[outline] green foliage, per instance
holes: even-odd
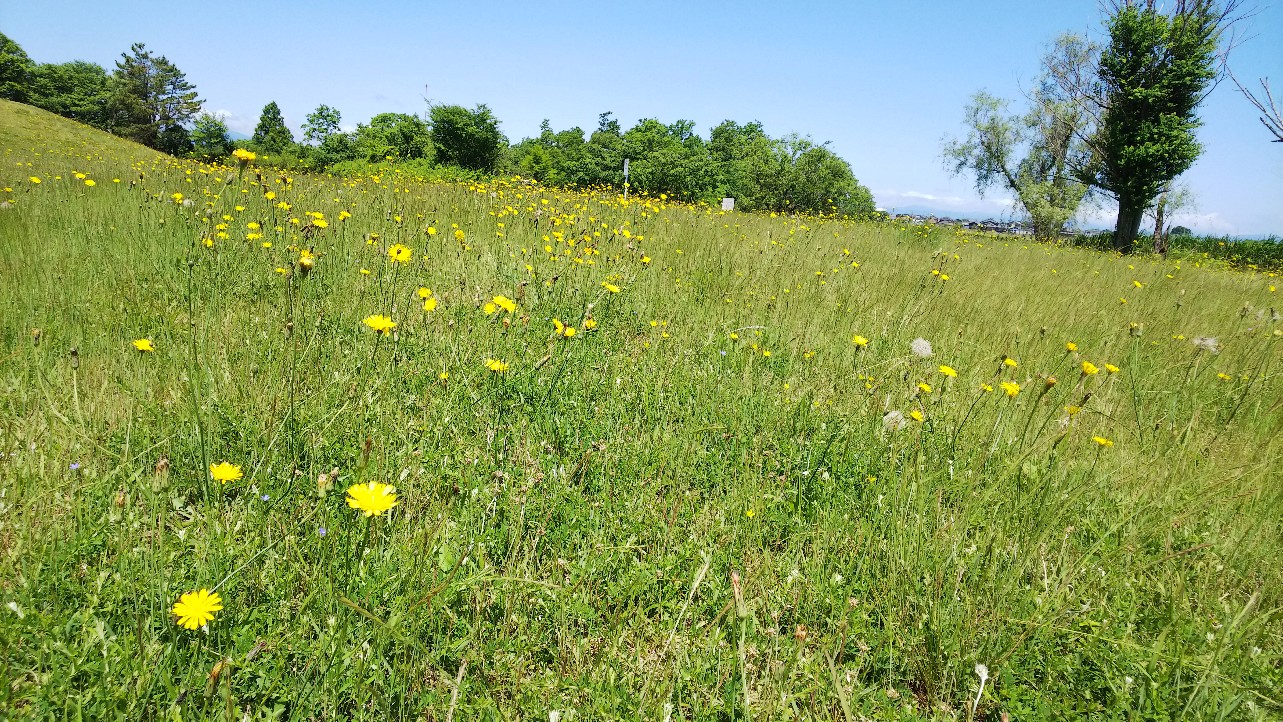
[[[471,110],[455,105],[435,105],[430,110],[430,135],[436,158],[439,163],[485,172],[496,171],[503,150],[507,145],[507,140],[499,129],[499,122],[486,105],[480,104]]]
[[[1043,71],[1030,98],[1029,108],[1022,116],[1007,113],[1008,102],[983,91],[975,93],[965,110],[966,139],[947,139],[942,150],[947,169],[955,175],[968,172],[974,176],[976,190],[981,196],[994,185],[1015,196],[1040,240],[1055,240],[1076,211],[1090,188],[1079,180],[1080,168],[1090,163],[1091,153],[1085,138],[1092,134],[1093,118],[1074,97],[1070,97],[1055,79],[1092,65],[1097,49],[1079,36],[1063,35],[1042,62]]]
[[[28,91],[34,64],[19,44],[0,32],[0,99],[25,102],[28,96]]]
[[[1100,79],[1104,86],[1105,111],[1096,141],[1099,153],[1090,180],[1118,198],[1119,212],[1114,241],[1117,250],[1130,253],[1144,212],[1172,181],[1191,166],[1202,150],[1194,131],[1202,124],[1195,113],[1216,73],[1216,55],[1224,16],[1212,0],[1198,0],[1178,5],[1174,14],[1166,15],[1150,5],[1142,7],[1128,3],[1120,6],[1108,22],[1109,42],[1100,59]]]
[[[128,53],[123,53],[111,78],[111,95],[107,104],[106,128],[118,135],[173,155],[183,155],[190,151],[191,143],[186,124],[200,111],[201,103],[194,85],[188,82],[184,74],[164,56],[155,56],[141,43],[134,43]]]
[[[373,117],[368,124],[359,124],[351,145],[351,159],[362,159],[368,162],[377,163],[387,160],[408,160],[433,159],[433,145],[428,126],[424,121],[413,115],[397,113],[383,113]]]
[[[341,115],[340,111],[323,103],[307,116],[303,128],[305,143],[316,146],[323,145],[326,139],[340,132]]]
[[[193,155],[207,161],[224,158],[230,155],[234,148],[227,125],[219,116],[207,113],[202,113],[197,118],[191,131],[191,138],[193,145]]]
[[[260,152],[271,154],[278,154],[294,146],[294,139],[292,133],[286,125],[279,107],[275,101],[270,101],[263,109],[251,139],[253,146]]]
[[[108,121],[107,107],[112,95],[111,81],[105,69],[97,64],[83,61],[74,61],[66,63],[37,65],[33,72],[28,102],[49,111],[91,126],[105,129]]]

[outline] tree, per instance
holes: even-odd
[[[354,142],[354,155],[369,162],[379,162],[389,158],[400,161],[432,158],[432,142],[427,124],[416,116],[397,113],[383,113],[373,117],[368,125],[358,125]]]
[[[28,102],[38,107],[85,124],[106,129],[108,121],[107,107],[112,96],[111,81],[105,69],[97,64],[83,61],[73,61],[68,63],[37,65],[33,71]]]
[[[968,136],[963,140],[947,140],[943,152],[947,168],[955,175],[969,171],[974,175],[976,191],[981,195],[995,185],[1012,194],[1032,224],[1036,238],[1053,241],[1076,212],[1090,187],[1079,179],[1083,168],[1091,163],[1091,148],[1085,139],[1093,132],[1093,117],[1056,78],[1080,75],[1083,69],[1092,66],[1098,50],[1080,36],[1061,35],[1052,50],[1042,59],[1042,72],[1029,97],[1029,109],[1022,115],[1007,114],[1008,102],[982,91],[975,94],[964,112]]]
[[[1131,253],[1145,213],[1180,174],[1194,163],[1202,149],[1194,133],[1201,124],[1196,111],[1216,76],[1217,55],[1223,30],[1232,22],[1237,0],[1175,0],[1169,13],[1160,12],[1154,0],[1117,0],[1108,23],[1109,42],[1101,56],[1099,68],[1103,114],[1093,143],[1096,157],[1085,179],[1114,196],[1119,204],[1113,242],[1116,251]]]
[[[328,137],[341,132],[340,126],[341,118],[340,111],[327,105],[321,104],[311,114],[307,115],[306,120],[303,126],[304,140],[308,144],[319,146],[323,144]]]
[[[438,162],[478,171],[491,172],[496,168],[502,152],[507,145],[507,140],[499,129],[499,122],[485,104],[479,104],[473,111],[457,105],[435,105],[430,109],[431,139]]]
[[[25,102],[27,98],[27,91],[33,66],[32,62],[20,45],[0,32],[0,98],[21,102]]]
[[[231,154],[234,148],[229,133],[228,127],[221,117],[207,113],[202,113],[196,120],[191,133],[194,155],[205,160],[211,160],[225,157]]]
[[[294,145],[294,138],[292,133],[286,125],[279,107],[275,101],[271,101],[263,109],[250,142],[263,153],[277,154]]]
[[[107,127],[111,132],[159,150],[173,154],[185,153],[190,150],[190,142],[185,125],[200,111],[201,103],[194,85],[188,82],[184,74],[164,56],[155,57],[142,43],[134,43],[128,53],[123,53],[112,76],[112,91],[107,106]]]

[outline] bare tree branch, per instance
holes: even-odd
[[[1271,92],[1268,78],[1259,79],[1262,87],[1264,98],[1259,98],[1251,91],[1244,87],[1227,67],[1226,71],[1239,90],[1258,111],[1262,114],[1258,119],[1275,138],[1270,142],[1283,142],[1283,116]]]

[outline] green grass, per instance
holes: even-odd
[[[344,180],[201,166],[144,152],[14,104],[0,104],[6,207],[0,222],[0,681],[0,717],[20,719],[553,719],[956,719],[1266,719],[1283,714],[1280,345],[1271,277],[883,224],[726,214],[653,200],[558,192],[514,180],[471,185],[425,184],[395,172]],[[225,604],[205,630],[180,629],[169,610],[183,592],[216,587]],[[396,485],[399,506],[367,520],[344,502],[347,487],[371,481]],[[224,460],[244,468],[244,479],[218,486],[206,470]],[[369,314],[389,314],[399,326],[386,338],[361,325]],[[414,249],[411,264],[392,264],[385,250],[398,241]],[[516,313],[483,313],[496,294],[516,300]],[[888,431],[885,413],[924,416]],[[552,318],[577,328],[573,339],[554,337]],[[324,213],[327,228],[304,231],[310,210]],[[318,255],[306,276],[296,263],[303,247]],[[932,342],[931,359],[909,352],[916,337]],[[973,716],[980,663],[991,673]],[[418,288],[431,288],[439,306],[424,312]],[[1215,354],[1191,341],[1215,337]]]

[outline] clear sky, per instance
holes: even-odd
[[[962,107],[979,88],[1015,100],[1037,72],[1039,56],[1060,32],[1074,31],[1102,39],[1099,0],[917,0],[913,2],[699,2],[419,2],[357,1],[175,3],[171,1],[0,0],[0,28],[39,62],[92,61],[108,67],[137,40],[173,61],[197,87],[208,111],[223,111],[232,130],[249,133],[265,103],[276,100],[296,133],[306,114],[323,102],[339,109],[348,128],[380,112],[423,113],[426,101],[466,105],[489,104],[511,141],[536,134],[544,117],[558,130],[573,126],[593,130],[600,112],[613,111],[626,127],[642,117],[694,120],[703,134],[722,120],[759,121],[774,136],[795,132],[830,142],[885,209],[921,208],[969,216],[1008,214],[1010,201],[1000,190],[981,200],[966,177],[949,178],[939,157],[942,137],[961,133]],[[1183,179],[1194,194],[1195,207],[1175,221],[1212,234],[1283,235],[1283,144],[1273,143],[1247,103],[1228,81],[1214,91],[1202,108],[1204,154]],[[1231,56],[1230,65],[1244,83],[1268,76],[1283,91],[1283,1],[1249,0],[1256,13],[1237,27],[1241,43]],[[1100,209],[1088,221],[1112,225],[1112,210]]]

